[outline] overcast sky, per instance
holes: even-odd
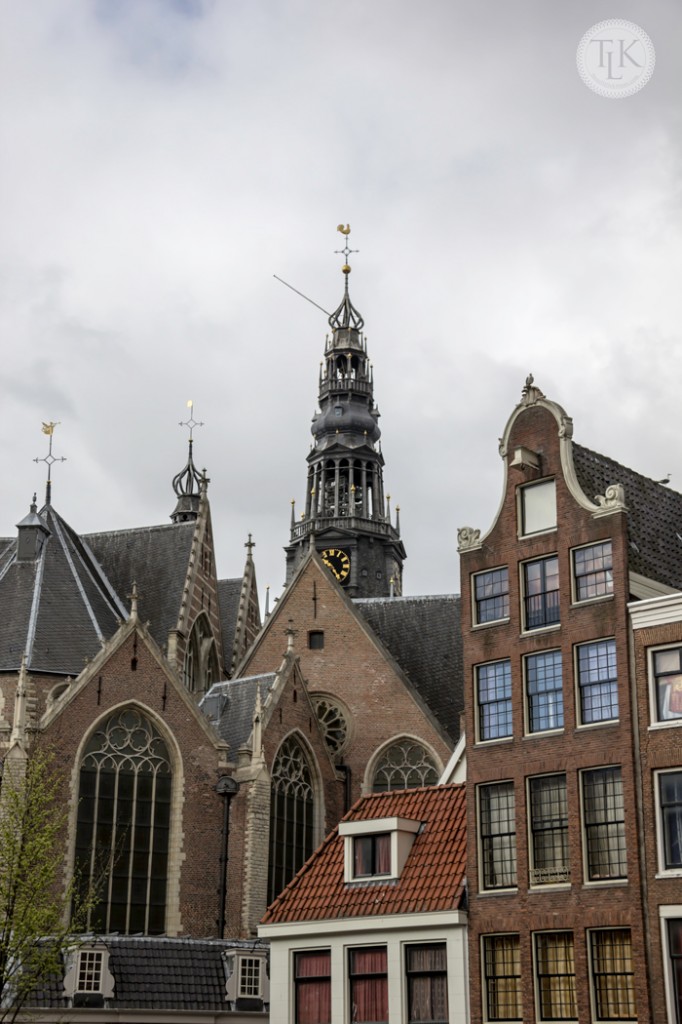
[[[682,8],[677,0],[465,2],[461,0],[120,0],[0,1],[0,331],[0,440],[3,456],[0,535],[12,536],[35,490],[44,497],[44,468],[31,460],[47,452],[41,421],[58,420],[54,451],[69,460],[54,469],[53,505],[77,531],[87,532],[166,522],[175,504],[170,481],[186,460],[186,400],[195,402],[197,463],[208,470],[220,576],[240,574],[247,532],[253,532],[259,589],[280,593],[292,498],[302,508],[319,366],[328,327],[324,315],[272,278],[277,273],[326,309],[335,309],[343,292],[337,223],[351,224],[351,297],[364,316],[383,434],[386,490],[401,508],[406,594],[458,590],[457,526],[489,528],[503,485],[497,443],[528,374],[574,418],[575,440],[682,490],[680,431],[682,262],[681,187]],[[575,69],[578,41],[594,22],[617,16],[637,23],[651,36],[658,58],[652,79],[634,96],[614,101],[588,90]]]

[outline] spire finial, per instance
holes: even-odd
[[[52,449],[54,428],[59,425],[59,421],[42,422],[42,432],[49,437],[49,443],[48,454],[44,457],[40,458],[36,457],[33,461],[37,463],[43,462],[48,465],[48,475],[46,485],[46,497],[45,501],[46,505],[50,505],[51,501],[51,471],[53,463],[66,461],[66,457],[55,457],[52,453]]]
[[[249,531],[247,541],[244,545],[247,549],[247,558],[250,559],[252,558],[252,551],[256,544],[256,543],[252,541],[252,535]]]
[[[352,305],[349,295],[348,280],[351,268],[348,262],[349,256],[353,253],[359,252],[359,250],[353,250],[349,247],[348,238],[351,229],[349,225],[338,224],[337,229],[345,238],[345,247],[340,250],[334,250],[335,254],[340,254],[344,256],[345,262],[341,269],[345,277],[344,295],[341,304],[329,318],[329,323],[333,330],[350,327],[360,331],[364,325],[364,321],[360,313]]]
[[[185,421],[180,421],[179,425],[188,427],[189,431],[190,451],[193,438],[193,429],[204,425],[203,421],[195,421],[193,414],[193,400],[189,399],[186,404],[189,411],[188,419]]]
[[[348,258],[351,254],[359,252],[359,250],[352,250],[349,246],[348,239],[351,229],[349,223],[344,227],[342,223],[337,226],[337,231],[343,234],[345,238],[345,245],[343,249],[339,250],[335,250],[335,254],[342,254],[345,258],[345,263],[342,268],[342,272],[346,277],[346,290],[348,276],[351,272],[351,268],[348,262]]]

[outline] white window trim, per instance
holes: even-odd
[[[399,878],[411,850],[414,838],[421,828],[422,822],[400,817],[390,817],[365,821],[340,822],[339,833],[344,839],[344,883],[370,884]],[[389,872],[378,875],[368,875],[356,876],[354,872],[354,838],[387,833],[390,835],[391,851],[391,868]]]
[[[567,802],[568,800],[568,781],[567,772],[563,771],[537,773],[526,778],[526,821],[528,849],[528,867],[529,889],[535,891],[542,891],[565,890],[570,889],[572,883],[570,861],[567,866],[568,880],[559,882],[539,883],[532,881],[532,873],[535,869],[533,861],[533,845],[531,783],[534,779],[563,776],[566,786]],[[569,859],[570,857],[570,843],[569,845]]]
[[[547,477],[542,479],[527,482],[518,486],[516,490],[517,518],[517,535],[518,539],[534,538],[546,534],[556,532],[558,523],[558,512],[556,502],[556,477]],[[524,493],[535,487],[552,483],[554,486],[554,498],[555,520],[554,524],[536,531],[528,532],[524,532]]]
[[[669,951],[668,932],[667,920],[682,919],[682,904],[675,905],[658,905],[659,914],[662,960],[667,1017],[668,1021],[675,1021],[677,1010],[675,1006],[673,974]]]
[[[661,776],[674,773],[682,774],[682,766],[657,769],[653,774],[655,822],[656,826],[657,878],[671,878],[682,877],[682,865],[678,868],[666,868],[664,850],[665,843],[662,813],[660,801],[660,787],[659,782]]]
[[[483,788],[487,786],[508,784],[512,786],[512,791],[514,795],[515,834],[515,844],[518,843],[518,837],[516,809],[516,790],[513,779],[495,779],[476,784],[476,827],[478,887],[477,896],[496,896],[502,894],[514,893],[518,892],[518,849],[517,847],[516,870],[517,879],[515,884],[505,887],[486,888],[484,881],[482,832],[481,831],[481,814],[480,795]]]
[[[488,994],[486,981],[485,958],[485,940],[489,938],[495,938],[514,937],[519,940],[519,952],[521,955],[521,938],[519,932],[507,931],[481,933],[479,936],[479,960],[481,980],[481,998],[483,1014],[483,1019],[486,1023],[490,1022],[488,1000]],[[523,970],[521,965],[521,972],[519,977],[521,1001],[523,1007]],[[501,1019],[496,1019],[490,1024],[502,1024]],[[518,1020],[514,1019],[513,1024],[518,1024]]]
[[[616,763],[609,763],[582,768],[578,773],[580,812],[580,823],[582,858],[582,884],[584,888],[598,887],[600,888],[627,885],[630,880],[630,865],[627,855],[627,835],[626,839],[626,866],[627,872],[622,878],[606,879],[589,879],[587,837],[585,819],[584,796],[584,785],[583,780],[585,775],[593,771],[612,768],[619,768],[621,772],[621,785],[623,786],[622,764]]]
[[[527,558],[518,563],[519,582],[520,620],[520,637],[535,636],[545,633],[561,630],[561,621],[543,626],[528,629],[526,622],[526,593],[525,566],[536,562],[545,561],[551,558],[559,558],[559,551],[551,551],[546,553]],[[561,608],[561,564],[559,564],[559,599]],[[538,536],[533,533],[533,537]]]
[[[613,538],[610,536],[600,540],[596,540],[586,544],[578,545],[570,549],[571,591],[571,606],[580,607],[613,599],[615,595],[615,586],[611,593],[580,600],[577,595],[577,579],[575,561],[575,552],[610,542],[612,546],[612,559],[613,557]]]
[[[615,924],[606,926],[588,927],[585,931],[585,938],[590,1005],[591,1020],[597,1024],[609,1024],[608,1019],[597,1016],[597,1001],[595,989],[594,972],[592,954],[592,941],[591,936],[595,933],[613,931],[626,931],[630,933],[630,940],[632,949],[632,926],[628,924]],[[633,977],[636,998],[636,973]],[[636,1024],[635,1020],[628,1018],[628,1024]]]
[[[563,667],[563,653],[561,648],[548,648],[547,650],[533,651],[523,656],[522,661],[523,685],[524,715],[524,737],[531,738],[555,734],[562,734],[565,730],[565,715]],[[529,658],[539,654],[540,655],[554,653],[557,651],[562,655],[562,683],[561,687],[562,699],[562,711],[564,718],[564,724],[554,728],[530,731],[530,721],[529,698],[527,686],[527,664]]]
[[[474,707],[475,719],[474,723],[475,745],[487,746],[491,744],[508,743],[514,739],[514,726],[513,719],[514,715],[513,706],[513,679],[511,675],[511,658],[498,658],[493,661],[477,663],[473,666],[474,678]],[[499,663],[509,663],[510,667],[510,698],[512,705],[512,729],[508,736],[493,737],[489,739],[485,738],[480,735],[480,715],[479,682],[478,669]]]
[[[649,729],[673,728],[682,726],[682,718],[663,720],[658,719],[658,700],[654,662],[654,655],[666,650],[678,649],[682,647],[682,642],[678,642],[650,647],[647,651],[647,666],[649,697]]]
[[[576,964],[575,933],[573,929],[558,927],[554,929],[542,929],[531,932],[532,969],[533,992],[535,1015],[535,1020],[541,1024],[546,1024],[547,1019],[541,1016],[541,1004],[539,988],[537,952],[537,936],[567,934],[571,935],[573,946],[574,981],[576,992],[576,1002],[578,997],[578,977]],[[576,1024],[576,1019],[569,1019],[565,1024]],[[551,1024],[561,1024],[561,1021],[552,1021]]]
[[[593,722],[582,722],[582,708],[578,652],[581,647],[608,641],[615,641],[615,636],[605,636],[582,642],[573,645],[573,670],[576,729],[582,731],[616,724],[620,723],[620,698],[618,702],[619,713],[617,717]],[[616,676],[616,687],[617,697],[621,698],[618,689],[618,676]],[[616,648],[616,672],[618,672],[618,652]],[[589,602],[580,602],[581,607]],[[604,599],[598,597],[599,601]],[[614,596],[609,595],[609,599]]]
[[[481,623],[477,619],[476,594],[476,587],[475,582],[476,578],[503,569],[507,569],[508,581],[508,588],[510,583],[510,578],[509,567],[506,563],[470,573],[471,620],[473,629],[479,629],[510,622],[510,615],[504,616],[498,619],[490,620]],[[507,594],[510,610],[511,608],[511,592],[509,588]]]

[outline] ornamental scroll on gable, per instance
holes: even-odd
[[[596,495],[594,501],[599,507],[593,514],[593,518],[600,518],[617,512],[628,511],[625,501],[625,491],[623,485],[616,483],[606,488],[604,495]]]
[[[463,527],[458,529],[457,535],[458,543],[458,553],[466,551],[478,549],[482,547],[481,536],[481,530],[468,527]]]

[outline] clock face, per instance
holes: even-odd
[[[340,549],[332,548],[321,551],[321,557],[324,563],[331,571],[339,583],[345,583],[348,579],[350,572],[350,557],[346,552]]]

